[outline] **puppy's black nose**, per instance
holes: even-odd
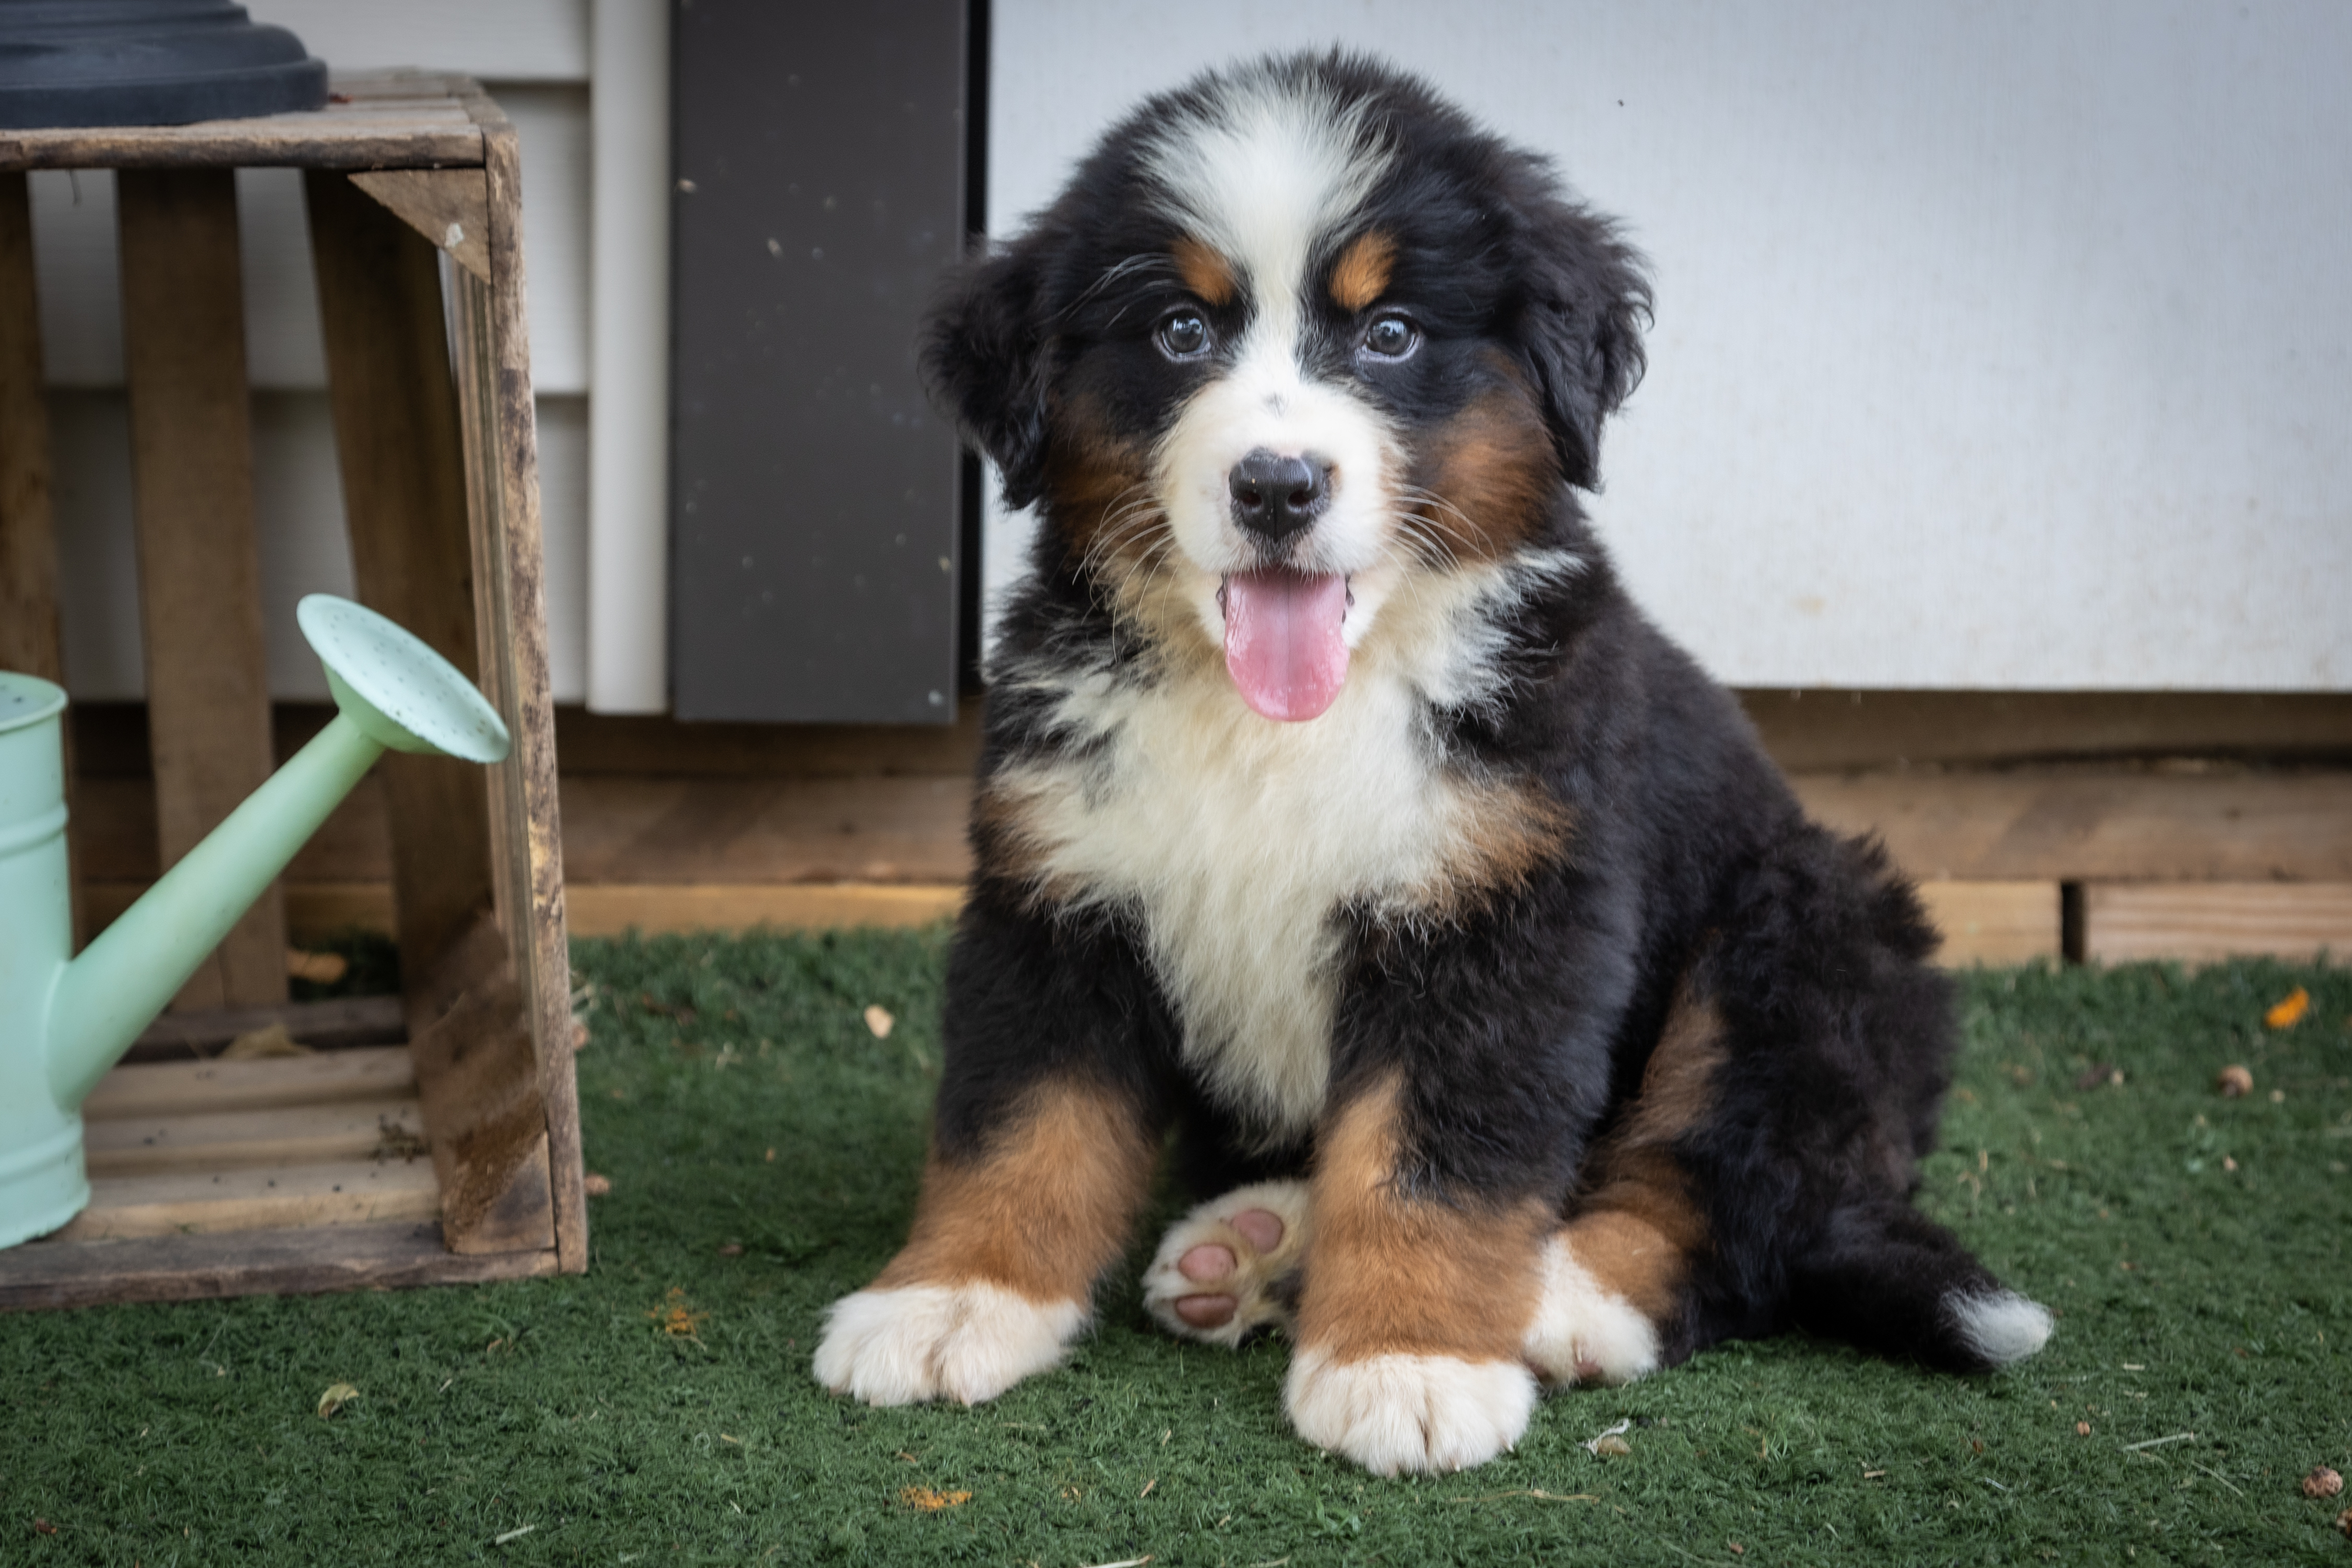
[[[1277,543],[1311,525],[1328,503],[1330,464],[1317,456],[1284,456],[1261,447],[1247,454],[1228,474],[1234,518],[1238,527]]]

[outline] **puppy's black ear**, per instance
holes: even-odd
[[[1518,203],[1520,268],[1528,291],[1515,331],[1521,353],[1538,385],[1566,480],[1580,489],[1597,489],[1600,426],[1639,383],[1646,364],[1641,333],[1650,321],[1651,297],[1641,258],[1619,238],[1613,225],[1546,189]]]
[[[995,253],[978,255],[948,278],[925,325],[921,366],[938,401],[951,410],[963,431],[1000,468],[1007,504],[1017,507],[1034,500],[1042,489],[1051,353],[1043,294],[1045,270],[1037,246],[1025,243]]]

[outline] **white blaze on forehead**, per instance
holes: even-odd
[[[1217,82],[1204,109],[1172,122],[1145,152],[1145,166],[1160,185],[1169,215],[1237,265],[1249,282],[1260,331],[1286,342],[1295,337],[1298,305],[1314,242],[1351,216],[1389,166],[1391,153],[1363,132],[1363,105],[1342,103],[1320,84],[1258,71]]]

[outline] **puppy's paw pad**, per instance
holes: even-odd
[[[1387,1477],[1404,1471],[1444,1472],[1475,1467],[1514,1447],[1525,1429],[1537,1400],[1537,1384],[1525,1366],[1512,1363],[1465,1361],[1447,1356],[1383,1355],[1349,1363],[1332,1363],[1321,1352],[1308,1351],[1294,1358],[1286,1384],[1285,1405],[1300,1436]]]
[[[1655,1369],[1660,1360],[1658,1335],[1651,1321],[1620,1296],[1606,1290],[1577,1262],[1567,1238],[1554,1236],[1544,1249],[1539,1305],[1524,1338],[1522,1354],[1538,1376],[1547,1384],[1625,1384]]]
[[[1027,1376],[1057,1364],[1064,1346],[1085,1323],[1085,1308],[1077,1301],[1041,1303],[984,1283],[954,1286],[919,1286],[856,1292],[835,1303],[812,1364],[815,1378],[830,1389],[882,1406],[947,1398],[969,1405],[991,1398]]]
[[[1274,1182],[1241,1187],[1198,1206],[1168,1230],[1142,1280],[1146,1309],[1166,1331],[1182,1337],[1234,1347],[1257,1328],[1286,1324],[1289,1315],[1285,1286],[1305,1255],[1307,1238],[1307,1196],[1302,1182]]]

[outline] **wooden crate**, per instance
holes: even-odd
[[[444,759],[388,754],[375,774],[391,835],[391,888],[406,983],[400,1020],[411,1084],[381,1103],[351,1096],[392,1058],[332,1053],[332,1068],[262,1063],[227,1076],[134,1062],[100,1087],[90,1124],[100,1203],[65,1234],[0,1253],[0,1306],[205,1296],[578,1272],[586,1258],[530,369],[524,321],[518,143],[513,126],[476,84],[457,77],[396,73],[337,80],[324,111],[180,127],[0,132],[0,666],[60,678],[56,566],[26,171],[117,170],[126,350],[159,849],[174,861],[268,774],[272,763],[260,621],[234,168],[258,164],[303,168],[357,597],[411,629],[478,682],[510,728],[513,754],[489,771]],[[286,906],[273,889],[188,984],[180,1008],[284,1007]],[[346,1125],[358,1103],[430,1148],[430,1164],[363,1156],[384,1205],[335,1204],[336,1174],[367,1131]],[[148,1135],[211,1147],[194,1165],[156,1161]],[[248,1193],[208,1208],[193,1185]],[[278,1201],[290,1183],[316,1187],[304,1201]]]

